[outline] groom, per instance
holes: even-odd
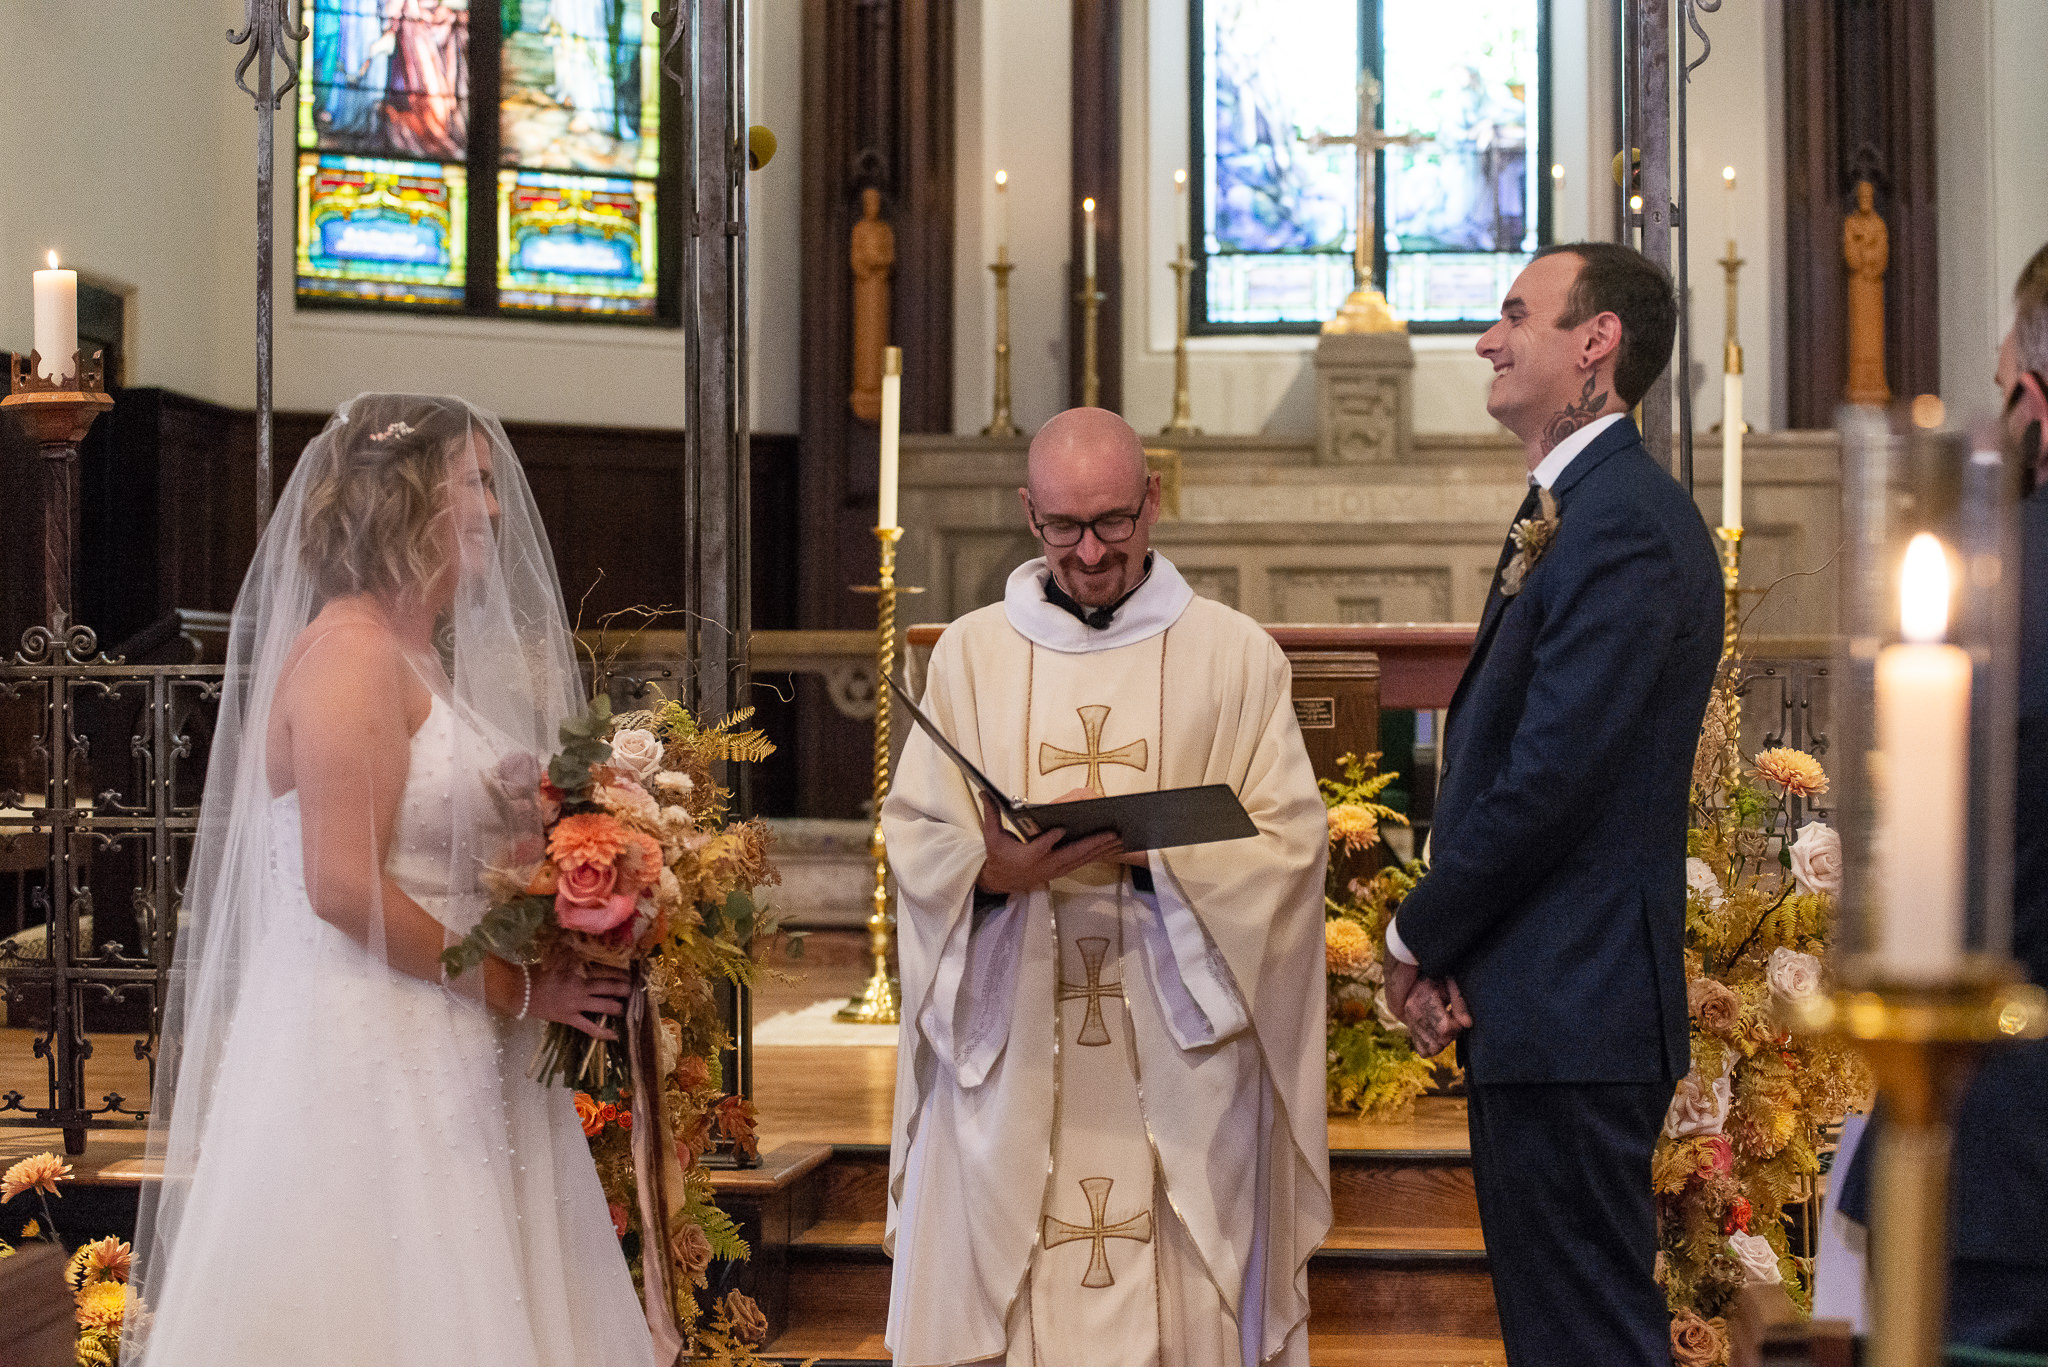
[[[1488,411],[1525,442],[1531,487],[1503,553],[1468,665],[1450,706],[1429,871],[1390,924],[1387,998],[1427,1049],[1463,1029],[1472,1157],[1484,1237],[1510,1367],[1544,1364],[1662,1367],[1671,1360],[1667,1309],[1653,1274],[1656,1238],[1650,1159],[1675,1083],[1689,1068],[1683,941],[1685,837],[1691,765],[1721,646],[1722,588],[1715,548],[1688,494],[1649,455],[1629,413],[1667,367],[1678,315],[1669,277],[1637,252],[1610,243],[1546,248],[1519,276],[1477,351],[1495,367]]]

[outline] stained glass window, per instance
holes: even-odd
[[[299,115],[299,298],[307,302],[394,305],[522,315],[601,316],[669,321],[660,305],[657,228],[670,174],[663,173],[660,136],[662,86],[642,0],[305,0],[311,39],[304,44]],[[471,109],[497,110],[496,124],[475,128]],[[495,197],[471,211],[470,186]]]
[[[1306,331],[1332,316],[1353,284],[1359,159],[1352,145],[1315,146],[1312,136],[1350,137],[1357,125],[1357,84],[1362,69],[1385,74],[1378,126],[1425,140],[1383,152],[1374,207],[1375,276],[1398,315],[1425,329],[1490,321],[1508,284],[1540,242],[1544,126],[1539,82],[1543,0],[1215,0],[1197,0],[1196,127],[1201,167],[1193,237],[1199,243],[1194,326],[1203,331]]]

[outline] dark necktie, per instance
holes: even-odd
[[[1490,597],[1499,593],[1501,579],[1508,564],[1518,549],[1513,534],[1513,526],[1535,515],[1540,505],[1540,486],[1532,481],[1524,500],[1515,514],[1498,560],[1490,591]]]

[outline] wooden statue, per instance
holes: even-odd
[[[1888,228],[1873,208],[1874,186],[1867,179],[1857,185],[1857,209],[1846,216],[1843,228],[1843,256],[1849,272],[1846,327],[1848,348],[1847,402],[1857,404],[1884,405],[1891,399],[1885,371],[1885,277],[1889,258]]]
[[[881,192],[873,187],[862,190],[863,217],[851,228],[850,251],[853,279],[853,372],[850,405],[855,417],[867,422],[880,421],[883,352],[888,344],[890,325],[890,278],[895,258],[894,230],[881,216]]]

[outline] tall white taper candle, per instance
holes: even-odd
[[[1085,281],[1093,281],[1096,275],[1096,202],[1091,196],[1083,201],[1084,226],[1083,239],[1083,276]]]
[[[1923,532],[1912,539],[1904,558],[1901,582],[1902,643],[1884,648],[1878,656],[1875,680],[1881,804],[1875,858],[1880,911],[1878,962],[1886,978],[1915,983],[1938,983],[1955,977],[1965,949],[1965,825],[1967,806],[1969,705],[1972,665],[1965,649],[1940,642],[1946,632],[1951,588],[1946,550],[1935,536]]]
[[[998,261],[1007,260],[1007,250],[1010,240],[1011,231],[1009,197],[1007,191],[1009,177],[1006,170],[998,169],[994,174],[997,226],[997,241]]]
[[[900,347],[885,347],[881,395],[879,492],[877,526],[884,528],[897,527],[902,356]]]
[[[1724,373],[1722,429],[1723,473],[1721,526],[1733,530],[1742,529],[1743,435],[1743,375],[1739,369]]]
[[[73,358],[78,349],[77,320],[77,272],[59,268],[57,252],[48,253],[49,268],[33,272],[34,309],[33,344],[41,359],[39,372],[42,377],[58,382],[75,377],[76,367]]]

